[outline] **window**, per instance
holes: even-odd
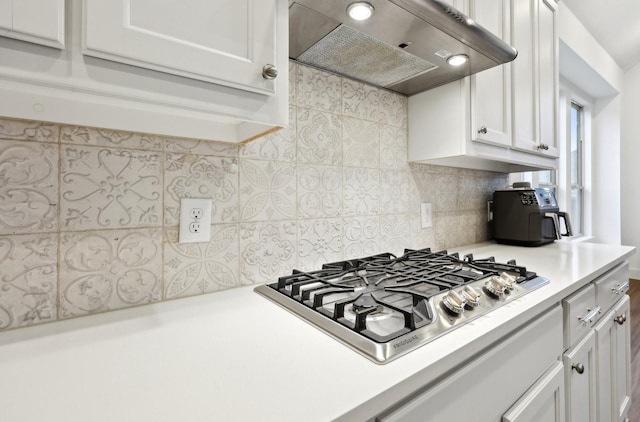
[[[571,195],[570,215],[574,235],[583,234],[584,206],[584,180],[583,175],[584,161],[583,156],[584,122],[584,112],[583,107],[574,102],[571,102],[569,140],[570,155],[569,159],[570,171],[570,190]]]

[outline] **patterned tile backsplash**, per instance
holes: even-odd
[[[9,329],[242,286],[268,282],[295,269],[313,269],[326,262],[388,251],[399,254],[407,247],[450,248],[487,239],[486,202],[493,190],[509,183],[506,174],[407,163],[407,99],[403,96],[290,62],[290,126],[243,146],[48,123],[0,119],[0,329]],[[179,200],[184,197],[213,198],[211,242],[196,244],[178,244]],[[433,228],[420,228],[420,202],[432,202]]]

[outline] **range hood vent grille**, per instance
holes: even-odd
[[[368,0],[376,10],[374,14],[368,21],[355,21],[346,16],[347,6],[354,0],[290,0],[289,17],[289,48],[290,58],[315,67],[407,95],[411,95],[424,91],[513,60],[518,55],[516,50],[454,8],[440,0]],[[466,55],[469,59],[465,65],[454,67],[447,63],[447,57],[459,54]]]
[[[341,25],[326,36],[298,57],[298,61],[323,69],[337,73],[378,86],[384,87],[393,85],[407,79],[424,73],[437,67],[437,66],[419,57],[408,53],[402,49],[393,47],[347,26]]]

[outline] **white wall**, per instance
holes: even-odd
[[[590,158],[591,172],[589,176],[590,184],[587,188],[587,197],[591,199],[584,205],[589,208],[592,223],[591,232],[594,242],[619,244],[622,240],[623,224],[621,220],[621,151],[621,112],[623,108],[621,96],[624,77],[622,70],[564,4],[560,3],[558,15],[558,29],[560,40],[560,72],[562,76],[593,99],[593,104],[588,108],[591,112],[591,145]]]
[[[624,88],[622,98],[622,119],[621,171],[623,176],[621,181],[622,201],[622,210],[621,223],[623,228],[622,233],[622,243],[634,246],[640,250],[640,167],[639,163],[640,153],[640,123],[637,100],[640,96],[640,63],[627,72],[624,76]],[[630,258],[630,270],[632,278],[640,279],[640,252]]]

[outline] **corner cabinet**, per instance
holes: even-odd
[[[9,37],[55,48],[64,48],[65,42],[65,0],[0,0],[0,36]]]
[[[555,55],[530,54],[520,51],[514,62],[489,69],[463,79],[413,96],[409,98],[409,161],[493,171],[511,172],[557,168],[556,136],[547,140],[545,145],[552,145],[548,149],[523,146],[515,136],[516,127],[522,130],[521,120],[535,122],[544,119],[544,132],[556,132],[557,96],[557,75],[551,84],[533,84],[533,72],[525,87],[530,91],[531,100],[526,100],[525,105],[533,104],[527,109],[521,106],[520,88],[516,89],[515,84],[522,83],[512,75],[521,66],[532,66],[534,60],[544,59],[545,77],[556,73],[556,67],[548,68],[548,59],[552,59],[555,66]],[[513,33],[515,23],[513,18],[523,10],[522,1],[508,0],[495,0],[485,1],[469,0],[463,9],[482,26],[512,45]],[[526,33],[538,34],[538,29],[532,26],[539,21],[532,8],[526,7]],[[544,35],[544,44],[557,43],[555,26],[550,33]],[[532,96],[539,91],[544,94],[544,101],[540,101],[541,95]],[[539,138],[540,129],[536,129],[535,135]],[[537,69],[534,76],[543,75]],[[536,42],[535,49],[543,43]],[[555,25],[555,18],[549,22]],[[543,19],[545,24],[549,23],[548,19]]]
[[[213,2],[201,0],[131,1],[67,0],[66,5],[66,49],[62,52],[0,37],[0,94],[5,99],[0,106],[2,116],[182,137],[231,142],[248,141],[288,124],[288,2],[284,0],[221,0]]]

